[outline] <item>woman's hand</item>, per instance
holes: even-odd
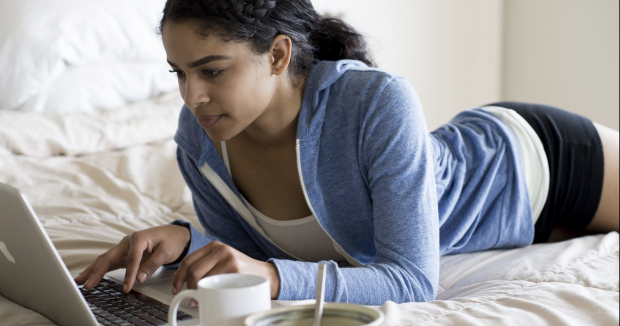
[[[136,279],[141,283],[148,279],[159,267],[176,261],[187,250],[191,237],[189,229],[182,226],[167,225],[136,232],[125,237],[120,243],[100,256],[85,270],[74,279],[77,284],[84,284],[85,289],[90,289],[96,286],[107,272],[121,268],[126,268],[126,272],[123,287],[123,291],[127,293],[132,289]]]
[[[251,258],[231,247],[219,242],[214,241],[184,258],[173,278],[173,286],[172,293],[175,295],[180,292],[184,283],[187,282],[187,289],[196,289],[198,281],[209,276],[222,274],[235,273],[262,276],[270,281],[272,299],[278,299],[280,288],[280,281],[279,274],[275,265],[271,263],[262,262]]]

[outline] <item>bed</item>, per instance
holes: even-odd
[[[165,57],[156,37],[146,39],[142,33],[152,32],[164,2],[147,0],[136,1],[123,10],[123,14],[141,18],[138,25],[125,26],[116,22],[117,36],[110,39],[98,39],[96,31],[83,27],[84,20],[70,21],[85,12],[109,12],[109,17],[99,17],[98,24],[117,17],[122,0],[95,4],[74,0],[57,0],[52,4],[30,0],[15,2],[0,0],[0,13],[11,10],[13,20],[11,25],[0,15],[0,68],[10,72],[0,79],[0,181],[20,189],[30,201],[64,262],[70,270],[82,269],[130,232],[184,219],[199,227],[189,191],[176,164],[176,146],[173,140],[182,101],[175,88],[177,83],[169,76],[160,75]],[[516,249],[491,251],[442,257],[440,289],[436,302],[397,304],[389,302],[378,308],[386,314],[385,326],[408,325],[619,325],[619,234],[614,232]],[[63,36],[68,40],[64,48],[51,50],[42,46],[38,35],[31,41],[15,38],[31,30],[27,23],[46,11],[50,27],[58,18],[53,15],[59,4],[64,8],[62,26],[49,28],[45,33],[71,31]],[[55,325],[51,321],[0,296],[0,325]],[[95,42],[77,50],[73,41],[94,38]],[[113,44],[123,49],[113,53],[102,53],[101,49]],[[41,63],[35,55],[50,57],[51,53],[58,56]],[[101,77],[91,86],[93,73]],[[37,74],[26,64],[36,64]],[[37,20],[37,29],[46,24]],[[79,35],[72,29],[81,26]],[[289,306],[296,302],[280,302]]]

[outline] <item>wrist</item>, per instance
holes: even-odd
[[[279,296],[280,290],[280,279],[278,270],[275,264],[271,263],[267,263],[267,264],[269,271],[269,278],[271,289],[271,294],[272,300],[276,300]]]
[[[182,232],[182,241],[185,245],[184,249],[180,255],[174,262],[170,263],[171,265],[180,263],[187,255],[191,244],[191,232],[190,228],[185,226],[179,225],[172,225]]]
[[[184,240],[185,246],[181,256],[183,259],[187,254],[189,250],[191,243],[191,231],[189,227],[182,226],[182,227],[184,230],[183,232],[184,236]]]

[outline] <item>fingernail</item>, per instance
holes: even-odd
[[[142,283],[146,280],[147,274],[144,272],[142,272],[139,276],[139,281]]]
[[[127,293],[128,291],[128,285],[126,282],[123,286],[123,292]]]
[[[193,308],[197,307],[197,302],[193,299],[191,299],[190,302],[190,307],[194,307]]]
[[[176,287],[173,287],[172,290],[172,294],[175,295],[179,292],[177,290]]]

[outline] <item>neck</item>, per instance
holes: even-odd
[[[290,83],[286,82],[280,86],[273,99],[262,115],[242,132],[243,137],[258,145],[265,147],[288,147],[295,144],[296,140],[298,121],[304,94],[305,82],[301,83],[298,87],[293,87]]]

